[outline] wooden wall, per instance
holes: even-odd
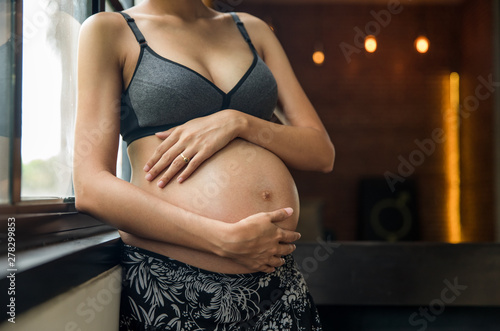
[[[462,83],[461,91],[464,113],[470,112],[470,116],[462,120],[461,132],[462,142],[461,150],[462,160],[462,223],[464,239],[469,241],[494,239],[494,224],[492,220],[494,212],[494,152],[493,147],[494,133],[494,102],[493,92],[483,82],[482,78],[488,81],[493,72],[493,50],[492,31],[493,27],[492,16],[492,9],[487,0],[467,1],[463,8],[461,32],[462,36],[460,46],[462,57],[461,67]],[[493,82],[500,82],[499,78],[492,77]],[[475,101],[479,101],[476,109]],[[500,86],[493,86],[494,90]]]
[[[490,0],[471,1],[462,4],[433,6],[407,6],[403,4],[390,8],[384,5],[318,4],[255,4],[243,2],[234,9],[251,13],[274,25],[276,33],[287,53],[299,79],[327,128],[336,147],[337,157],[334,171],[330,174],[322,174],[293,171],[302,200],[321,199],[326,203],[322,214],[324,226],[339,240],[357,240],[359,207],[358,198],[360,181],[367,177],[383,178],[388,171],[400,175],[402,160],[408,160],[420,148],[415,141],[430,141],[436,129],[443,129],[444,109],[449,97],[447,85],[450,72],[458,72],[461,76],[461,104],[464,97],[474,93],[480,74],[485,77],[493,71],[491,5]],[[462,202],[462,221],[465,241],[493,240],[493,172],[492,131],[493,97],[481,102],[480,108],[467,119],[462,121],[461,136]],[[416,182],[420,239],[428,241],[446,241],[448,237],[446,221],[446,177],[444,144],[434,141],[435,150],[416,166],[411,176],[402,176]],[[378,50],[370,55],[356,46],[356,29],[377,34]],[[418,54],[413,47],[414,38],[424,32],[430,40],[431,46],[427,54]],[[316,66],[310,58],[318,43],[323,44],[326,60],[322,66]]]

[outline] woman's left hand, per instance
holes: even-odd
[[[148,181],[152,181],[162,172],[167,169],[160,178],[157,185],[162,189],[182,168],[186,167],[176,179],[180,182],[186,180],[204,161],[223,148],[238,135],[239,112],[227,109],[204,117],[194,119],[189,121],[184,124],[163,132],[156,133],[157,137],[164,139],[156,149],[152,157],[149,159],[144,168],[147,173],[146,178]]]

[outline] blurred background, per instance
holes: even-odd
[[[490,0],[206,0],[207,4],[222,12],[238,11],[251,13],[267,22],[281,42],[301,83],[323,121],[336,147],[337,155],[334,171],[328,174],[293,171],[301,197],[301,219],[299,228],[305,241],[314,241],[318,238],[343,241],[357,240],[451,242],[500,242],[500,175],[499,48],[499,3]],[[72,196],[71,175],[71,152],[75,102],[74,91],[76,42],[80,24],[89,14],[90,2],[40,1],[24,8],[25,21],[23,45],[23,124],[21,199]],[[102,10],[122,10],[140,1],[108,0],[99,2]],[[0,190],[0,201],[8,201],[6,190]],[[51,111],[50,119],[41,112],[41,107]]]
[[[320,234],[331,240],[374,240],[393,241],[412,240],[448,242],[490,242],[500,239],[498,216],[499,132],[498,90],[498,3],[490,0],[437,0],[433,1],[341,0],[235,0],[211,2],[216,9],[248,12],[262,18],[272,27],[287,53],[298,78],[322,119],[336,147],[337,157],[334,170],[330,175],[293,171],[302,201],[302,225],[307,224],[306,237],[312,239],[319,234],[311,230],[316,226]]]

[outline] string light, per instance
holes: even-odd
[[[427,38],[424,36],[419,36],[415,41],[415,47],[418,52],[423,54],[427,52],[429,49],[429,43],[430,45],[428,38]]]
[[[323,51],[318,50],[314,52],[312,56],[313,62],[317,65],[321,65],[324,63],[325,59],[325,55]]]
[[[376,51],[377,47],[377,42],[376,38],[372,35],[368,35],[365,39],[365,50],[370,53],[372,53]]]

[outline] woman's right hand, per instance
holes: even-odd
[[[300,239],[300,233],[284,229],[279,227],[279,223],[292,215],[293,211],[290,207],[270,212],[263,212],[252,215],[236,223],[227,223],[229,228],[227,234],[220,237],[221,242],[219,245],[221,251],[220,255],[232,259],[236,262],[241,264],[252,270],[266,272],[273,272],[275,268],[284,264],[282,257],[292,253],[296,248],[293,242]]]

